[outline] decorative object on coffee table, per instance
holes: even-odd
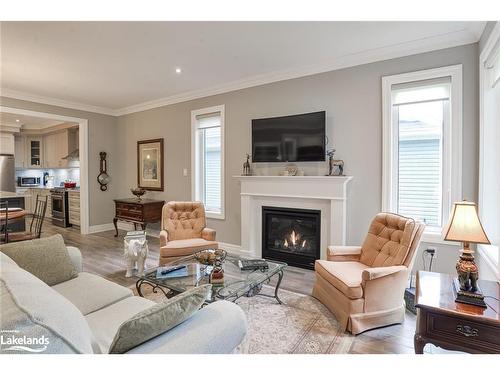
[[[470,247],[470,243],[491,244],[486,234],[478,217],[476,203],[465,201],[459,202],[454,202],[448,223],[443,231],[445,241],[458,241],[463,243],[463,248],[459,259],[456,264],[458,278],[454,279],[454,285],[457,296],[455,301],[478,306],[485,307],[484,297],[477,283],[478,277],[478,268],[474,260],[474,252]]]
[[[243,165],[243,171],[242,175],[245,176],[250,176],[252,175],[250,161],[250,156],[247,152],[246,156],[246,160]]]
[[[142,188],[146,190],[160,191],[164,191],[164,153],[163,146],[164,142],[162,137],[158,139],[155,139],[139,141],[137,143],[137,165],[138,169],[137,173],[138,179],[138,187]]]
[[[327,151],[327,153],[329,164],[329,168],[327,176],[342,176],[343,174],[344,165],[344,161],[339,159],[333,159],[334,157],[335,149],[331,149]]]
[[[116,232],[115,237],[118,237],[118,228],[117,223],[119,220],[129,222],[134,224],[134,229],[137,229],[137,225],[140,225],[142,230],[145,230],[148,223],[155,223],[161,220],[162,209],[165,202],[163,200],[143,199],[140,201],[134,198],[127,198],[125,199],[115,199],[115,216],[113,220]]]
[[[206,265],[210,265],[212,266],[216,264],[216,263],[218,259],[221,263],[225,260],[227,253],[225,250],[221,249],[207,249],[209,250],[204,250],[194,253],[194,256],[197,261],[202,264]]]
[[[146,190],[138,187],[139,188],[131,188],[131,190],[132,194],[136,196],[139,203],[141,201],[141,197],[146,193]]]
[[[110,177],[107,173],[107,164],[106,157],[107,153],[105,152],[101,152],[99,153],[100,157],[100,172],[98,176],[97,175],[97,180],[100,185],[101,192],[102,191],[106,191],[107,189],[107,185],[108,185],[110,181]]]

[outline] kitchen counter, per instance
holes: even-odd
[[[26,197],[26,194],[22,193],[12,192],[0,191],[0,199],[20,198],[22,198]]]

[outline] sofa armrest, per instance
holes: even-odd
[[[83,271],[82,256],[80,251],[77,247],[71,246],[66,246],[68,253],[73,264],[77,272],[79,273]]]
[[[168,232],[165,230],[161,230],[159,235],[160,243],[160,247],[162,247],[166,245],[168,241]]]
[[[208,241],[215,241],[216,235],[216,231],[212,229],[208,228],[204,228],[201,233],[202,238]]]
[[[217,301],[201,309],[190,318],[172,329],[130,350],[127,354],[228,354],[233,352],[246,336],[247,328],[246,316],[241,308],[234,303],[226,301]]]
[[[399,266],[377,267],[365,269],[362,274],[362,278],[363,282],[364,282],[381,278],[398,272],[407,270],[407,266]]]
[[[361,253],[361,246],[328,246],[327,253],[327,261],[358,261],[360,257]]]

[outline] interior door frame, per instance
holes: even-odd
[[[81,234],[88,234],[90,225],[89,220],[90,215],[89,196],[89,164],[88,141],[89,137],[88,126],[88,119],[60,115],[56,114],[22,109],[4,106],[0,106],[0,112],[38,117],[56,120],[60,120],[62,122],[69,122],[78,123],[79,127],[79,149],[80,171],[80,230]]]

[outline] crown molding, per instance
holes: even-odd
[[[0,92],[0,96],[15,99],[50,105],[60,107],[84,111],[89,112],[102,114],[114,116],[117,116],[117,111],[116,110],[104,107],[91,105],[44,96],[29,93],[20,91],[2,88]]]
[[[239,80],[205,89],[196,90],[117,109],[116,114],[120,116],[201,98],[271,83],[352,67],[380,61],[418,54],[477,42],[479,38],[466,28],[457,31],[388,46],[365,51],[340,57],[330,62],[293,69],[283,70]]]
[[[91,105],[36,95],[18,91],[6,89],[1,89],[1,96],[90,112],[114,116],[121,116],[156,108],[188,101],[266,84],[303,77],[356,66],[438,50],[478,42],[478,37],[470,30],[465,28],[456,31],[396,44],[384,47],[367,50],[358,53],[345,55],[328,62],[299,68],[283,70],[255,76],[210,87],[205,89],[195,90],[116,109]]]

